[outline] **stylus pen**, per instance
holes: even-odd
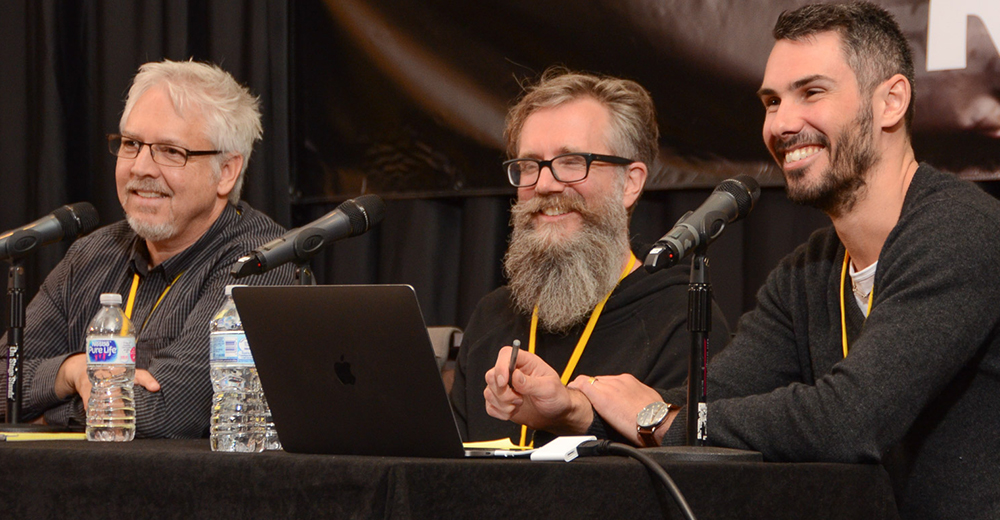
[[[520,342],[518,339],[514,339],[512,343],[512,351],[509,366],[509,373],[508,384],[511,389],[513,388],[512,380],[518,354],[520,350]]]

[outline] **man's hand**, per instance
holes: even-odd
[[[160,385],[156,379],[151,374],[148,370],[142,369],[136,369],[134,383],[143,387],[150,392],[156,392],[160,390]]]
[[[56,377],[55,386],[55,395],[61,399],[65,399],[75,394],[79,394],[83,401],[84,406],[86,409],[91,391],[91,385],[87,373],[87,358],[85,354],[81,353],[69,356],[65,359],[59,369]]]
[[[662,400],[660,394],[653,389],[639,381],[631,373],[612,376],[600,376],[596,378],[581,375],[569,384],[569,388],[580,390],[589,400],[598,414],[617,431],[638,445],[639,443],[636,419],[639,412],[648,404]],[[672,412],[656,432],[657,441],[660,440],[677,413]]]
[[[92,387],[87,374],[87,360],[86,355],[81,353],[66,358],[58,371],[55,384],[55,393],[61,400],[79,393],[86,411],[89,406],[89,399]],[[147,369],[136,369],[134,382],[145,388],[148,392],[156,392],[160,390],[160,385]]]
[[[485,377],[487,385],[484,391],[487,413],[496,418],[526,425],[532,429],[546,431],[557,435],[584,434],[593,420],[593,411],[589,402],[581,392],[569,389],[561,383],[559,375],[539,357],[527,351],[519,352],[512,380],[513,389],[508,385],[509,361],[512,347],[506,346],[501,349],[495,366],[487,372]]]

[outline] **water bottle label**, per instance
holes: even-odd
[[[135,364],[135,339],[130,337],[118,337],[113,339],[103,338],[93,338],[87,340],[87,350],[88,362],[94,364]]]
[[[210,337],[211,355],[211,361],[221,361],[233,363],[252,365],[254,362],[248,342],[244,333],[212,333]]]

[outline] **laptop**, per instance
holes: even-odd
[[[284,451],[297,453],[450,458],[493,455],[486,450],[464,450],[414,290],[410,285],[335,285],[331,286],[251,286],[234,288],[233,294]]]

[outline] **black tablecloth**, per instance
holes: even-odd
[[[0,442],[0,518],[548,518],[682,518],[666,492],[637,461],[620,457],[582,458],[569,463],[498,459],[448,460],[290,454],[282,452],[243,454],[210,452],[208,440],[139,440],[128,443],[91,443],[80,441]],[[786,464],[751,462],[663,462],[699,519],[895,519],[896,515],[889,479],[880,465]]]

